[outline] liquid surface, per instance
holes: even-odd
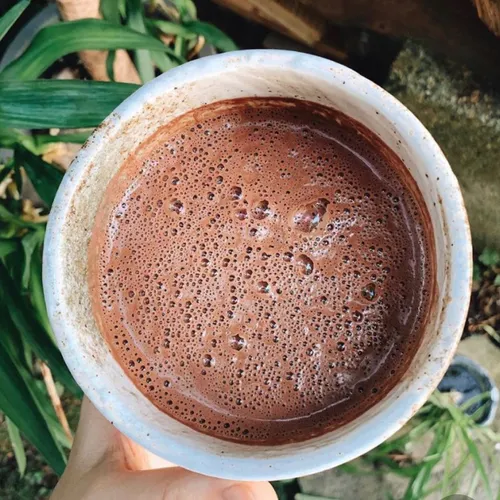
[[[430,221],[421,196],[400,159],[369,130],[344,115],[310,103],[270,98],[233,100],[206,106],[183,116],[153,135],[131,155],[111,182],[97,216],[89,248],[89,282],[95,319],[117,360],[139,389],[166,414],[202,432],[228,440],[272,444],[303,440],[326,432],[354,419],[384,396],[402,377],[419,345],[434,292],[434,253]]]

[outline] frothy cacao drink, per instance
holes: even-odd
[[[205,434],[245,443],[274,444],[304,440],[339,427],[373,406],[400,380],[419,347],[434,296],[434,247],[430,219],[421,195],[402,161],[373,132],[341,113],[316,104],[290,99],[263,98],[226,101],[208,105],[179,117],[139,146],[110,182],[97,216],[89,247],[89,283],[95,320],[116,359],[143,394],[168,415]]]

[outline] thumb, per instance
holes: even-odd
[[[140,500],[185,500],[189,499],[208,500],[277,500],[276,494],[270,484],[266,482],[238,482],[208,477],[176,467],[172,468],[147,471],[124,472],[117,475],[105,486],[106,491],[101,490],[102,499],[117,500],[129,499]]]

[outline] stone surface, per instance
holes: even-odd
[[[372,500],[402,499],[407,485],[406,480],[393,474],[382,474],[371,468],[372,474],[360,475],[347,472],[339,468],[298,479],[304,493],[330,498],[348,500],[358,500],[368,498]],[[471,337],[461,342],[458,352],[474,360],[487,370],[498,386],[500,386],[500,351],[484,335]],[[470,463],[457,478],[455,485],[458,493],[471,496],[475,500],[486,500],[490,499],[476,472],[476,468]],[[483,459],[495,498],[500,490],[500,442],[495,448],[490,444],[490,455],[482,452]],[[428,434],[409,450],[414,456],[423,456],[430,445],[432,438],[432,434]],[[464,450],[460,448],[460,443],[457,439],[454,445],[454,451],[451,465],[456,467],[464,455]],[[442,479],[445,467],[445,463],[439,463],[433,470],[431,482],[436,483]],[[498,412],[494,421],[491,426],[492,431],[500,432],[500,412]],[[441,500],[443,496],[439,490],[425,498],[432,500]],[[358,466],[362,462],[354,461]]]
[[[423,123],[430,131],[445,153],[461,185],[469,215],[474,244],[479,249],[486,245],[500,249],[500,94],[492,89],[478,83],[469,71],[455,64],[432,57],[419,46],[409,42],[394,63],[386,88],[391,93],[405,104]]]

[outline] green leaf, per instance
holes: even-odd
[[[157,28],[165,34],[170,35],[178,35],[183,37],[187,39],[191,39],[196,38],[197,34],[188,29],[183,25],[171,21],[159,20],[147,20],[148,24]]]
[[[179,65],[175,61],[166,54],[158,52],[151,52],[151,57],[154,63],[161,72],[163,73]]]
[[[102,15],[105,20],[117,24],[121,24],[121,18],[119,10],[118,1],[116,0],[100,0],[100,11]]]
[[[197,18],[197,12],[196,7],[193,0],[171,0],[177,9],[179,13],[180,19],[184,22]]]
[[[151,20],[150,23],[164,33],[173,35],[180,36],[186,39],[192,39],[199,35],[204,36],[207,42],[213,45],[218,49],[222,51],[232,51],[238,49],[237,45],[222,31],[212,24],[200,21],[189,21],[181,25],[170,21],[156,20]]]
[[[0,408],[26,438],[38,449],[59,476],[64,471],[66,460],[65,456],[60,446],[55,440],[47,423],[36,402],[24,376],[20,368],[10,356],[3,346],[3,336],[4,332],[2,319],[0,316],[0,329],[2,333],[0,337],[0,378],[2,382],[0,386]]]
[[[107,55],[106,62],[106,69],[107,75],[110,81],[115,82],[114,67],[116,56],[116,51],[109,51]]]
[[[29,281],[31,274],[31,266],[32,256],[35,251],[40,251],[40,245],[43,241],[44,235],[44,231],[40,230],[41,231],[32,231],[28,233],[22,238],[21,243],[23,248],[24,254],[24,264],[22,278],[22,288],[27,289],[29,285]]]
[[[80,394],[81,391],[71,376],[58,349],[55,344],[36,318],[34,312],[20,294],[16,284],[12,280],[4,265],[0,262],[0,302],[4,304],[9,313],[13,323],[36,354],[40,359],[46,362],[53,372],[56,378],[75,394]]]
[[[452,425],[449,421],[435,429],[434,438],[425,458],[419,466],[419,471],[409,483],[404,495],[404,500],[420,499],[424,497],[424,492],[431,477],[432,470],[442,458],[451,445]]]
[[[31,386],[34,397],[53,435],[58,443],[66,449],[71,449],[71,443],[62,426],[56,414],[45,384],[42,380],[33,380]]]
[[[497,274],[495,278],[493,284],[496,286],[500,286],[500,274]]]
[[[55,167],[44,161],[43,159],[29,151],[22,146],[17,146],[15,150],[15,160],[17,165],[22,165],[37,192],[44,202],[50,207],[54,199],[59,186],[63,178],[64,174]]]
[[[117,0],[100,0],[100,11],[104,19],[112,23],[120,25],[121,23],[121,17]],[[116,56],[116,51],[110,50],[108,53],[106,61],[106,69],[108,76],[111,81],[115,81],[114,72],[114,64]]]
[[[149,51],[141,49],[134,51],[134,60],[142,82],[145,83],[154,79],[155,75],[153,63]],[[146,34],[147,32],[144,21],[144,18],[142,0],[127,0],[128,10],[128,26],[135,31]]]
[[[496,250],[489,248],[485,248],[478,258],[479,261],[486,266],[491,267],[499,263],[500,263],[500,252]]]
[[[474,442],[470,437],[466,428],[461,428],[460,430],[463,438],[468,448],[470,454],[481,477],[487,491],[490,497],[492,497],[492,492],[488,476],[476,444]]]
[[[0,80],[27,80],[36,79],[58,59],[68,54],[84,50],[144,49],[162,51],[170,54],[182,63],[186,60],[177,57],[165,44],[151,36],[131,30],[130,28],[99,19],[83,19],[78,21],[63,22],[48,26],[39,31],[23,54],[7,66],[0,74]]]
[[[30,0],[21,0],[16,4],[9,10],[0,18],[0,42],[12,26],[21,15],[30,3]]]
[[[174,47],[174,51],[178,56],[182,56],[184,54],[186,46],[186,41],[183,37],[179,36],[177,36],[175,40]]]
[[[18,248],[16,241],[12,239],[0,239],[0,259],[16,251]]]
[[[138,85],[110,82],[47,80],[38,80],[30,82],[0,82],[0,127],[37,129],[50,128],[77,128],[94,127],[98,125],[125,99],[138,89]]]
[[[9,438],[13,448],[15,458],[18,465],[19,472],[21,477],[23,477],[26,469],[26,456],[24,448],[19,430],[11,420],[7,416],[6,421]]]
[[[0,127],[0,146],[7,148],[13,148],[16,144],[21,144],[28,149],[34,152],[36,148],[33,137],[21,131],[9,128]],[[1,101],[1,95],[0,98]]]
[[[27,228],[38,229],[41,225],[33,222],[26,221],[15,215],[10,212],[4,205],[0,204],[0,221],[5,223],[9,223],[18,228]]]
[[[44,298],[42,279],[42,254],[41,249],[33,253],[31,261],[31,274],[29,282],[29,291],[30,299],[38,319],[54,342],[55,339],[49,320],[46,308],[45,297]]]
[[[212,24],[200,21],[192,21],[184,23],[184,26],[189,30],[198,35],[203,35],[207,42],[213,45],[218,49],[224,52],[238,50],[237,46],[230,37],[229,37],[218,28]]]

